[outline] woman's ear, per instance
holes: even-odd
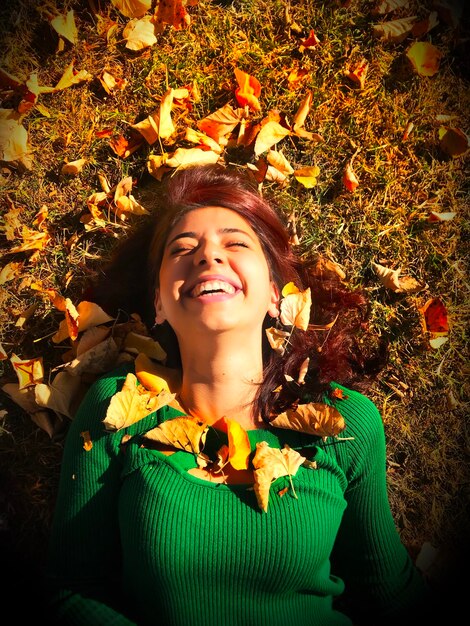
[[[154,302],[154,306],[156,314],[155,319],[155,324],[161,324],[166,321],[166,317],[164,313],[162,304],[161,302],[159,289],[156,289],[155,294]]]
[[[271,297],[270,302],[267,313],[274,318],[278,317],[280,313],[279,306],[280,295],[277,287],[273,281],[271,281]]]

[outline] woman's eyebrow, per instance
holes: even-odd
[[[247,236],[252,239],[253,238],[250,233],[244,230],[238,228],[234,228],[226,227],[227,228],[222,228],[217,231],[220,234],[225,234],[238,233],[243,234]],[[178,234],[170,240],[168,241],[167,246],[171,245],[174,242],[179,239],[188,237],[189,238],[196,238],[198,234],[194,231],[186,231]]]

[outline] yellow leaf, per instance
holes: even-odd
[[[275,120],[271,120],[262,126],[255,140],[254,151],[255,156],[258,156],[276,144],[282,139],[291,134],[290,129],[284,127]]]
[[[268,163],[274,167],[283,174],[286,175],[293,174],[294,170],[281,151],[269,150],[266,156]]]
[[[301,168],[294,171],[294,176],[298,182],[302,184],[305,188],[313,188],[317,183],[317,178],[321,170],[316,166],[310,166]]]
[[[429,43],[425,42],[416,42],[411,45],[406,54],[416,72],[422,76],[433,76],[438,72],[440,61],[442,54],[436,47]]]
[[[198,145],[200,147],[208,148],[216,153],[220,153],[222,150],[220,145],[213,139],[207,135],[197,130],[187,127],[185,134],[185,140]]]
[[[297,452],[285,445],[283,449],[270,448],[268,443],[264,441],[256,444],[256,452],[253,459],[254,473],[254,489],[259,507],[265,512],[267,512],[269,500],[269,494],[271,483],[280,477],[285,476],[291,477],[296,475],[298,469],[306,459]]]
[[[174,396],[164,391],[160,394],[145,390],[142,386],[137,386],[137,377],[133,374],[129,372],[121,390],[112,397],[103,422],[107,430],[111,430],[116,431],[129,426],[139,421],[151,413],[166,405],[172,400]]]
[[[136,375],[140,383],[147,389],[158,393],[163,390],[173,393],[177,393],[181,386],[181,375],[180,371],[175,369],[166,367],[161,364],[154,361],[146,353],[142,352],[137,355],[135,362],[135,369]]]
[[[10,109],[0,109],[0,161],[13,162],[19,162],[27,169],[31,169],[32,165],[31,149],[29,143],[28,132],[22,125],[20,121],[20,116]]]
[[[301,290],[292,282],[290,282],[285,285],[282,289],[281,295],[284,297],[290,294],[296,294],[301,293]]]
[[[199,148],[178,148],[166,161],[166,165],[170,167],[183,169],[192,165],[197,164],[201,165],[206,164],[217,163],[221,155],[210,150],[203,150]]]
[[[142,50],[152,46],[156,43],[157,39],[155,35],[155,27],[152,16],[146,16],[140,19],[131,19],[123,30],[122,35],[126,42],[126,48],[136,51]]]
[[[84,440],[83,447],[85,451],[89,451],[92,449],[93,445],[89,431],[84,431],[80,433],[80,435],[83,439]]]
[[[94,77],[84,69],[79,72],[75,72],[73,60],[67,67],[63,74],[61,78],[55,87],[55,90],[61,90],[69,87],[75,84],[79,84],[81,82],[90,80]]]
[[[346,426],[344,419],[336,408],[322,403],[308,403],[306,404],[299,404],[296,408],[290,409],[278,415],[270,422],[271,426],[293,430],[322,437],[324,439],[330,436],[336,436],[344,430]]]
[[[30,359],[22,359],[15,354],[14,353],[10,359],[19,381],[19,391],[27,387],[42,383],[44,376],[43,361],[42,357]]]
[[[159,426],[145,433],[145,437],[147,438],[175,448],[198,454],[202,451],[208,429],[208,425],[196,417],[183,416],[162,422]]]
[[[64,15],[59,15],[51,20],[51,25],[58,34],[62,37],[68,40],[71,44],[76,44],[78,40],[78,34],[75,22],[74,15],[74,11],[70,10]]]
[[[294,326],[303,330],[307,330],[309,322],[311,305],[311,296],[310,287],[307,290],[296,293],[290,293],[283,298],[280,303],[280,309],[281,313],[280,317],[282,324]]]
[[[311,90],[309,90],[304,98],[301,103],[293,119],[293,128],[298,127],[302,127],[309,112],[310,111],[313,95]]]
[[[229,461],[233,468],[237,470],[241,470],[248,469],[249,465],[249,458],[251,451],[251,447],[247,432],[243,428],[237,421],[225,418],[227,429],[229,453]]]
[[[152,0],[111,0],[114,7],[121,13],[125,16],[131,18],[137,18],[143,16],[146,12],[150,10],[152,6]]]
[[[82,158],[71,162],[69,162],[63,165],[61,171],[62,174],[72,175],[76,175],[80,173],[87,162],[87,159]]]
[[[1,269],[0,274],[0,285],[3,285],[17,277],[18,277],[19,273],[23,266],[23,263],[19,262],[10,262]]]
[[[123,347],[125,351],[138,354],[139,353],[143,353],[147,356],[158,361],[164,361],[167,355],[161,346],[160,343],[147,336],[131,331],[126,334]]]
[[[266,333],[270,346],[278,353],[282,356],[284,354],[286,346],[288,342],[288,338],[290,337],[290,333],[285,331],[279,330],[273,327],[269,327],[271,328],[266,329]]]

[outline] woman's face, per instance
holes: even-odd
[[[211,206],[189,211],[170,231],[164,250],[159,276],[159,287],[156,292],[155,305],[158,323],[167,320],[180,339],[196,330],[208,330],[220,332],[235,328],[242,329],[260,328],[267,313],[273,316],[277,314],[278,291],[271,279],[268,265],[258,237],[249,224],[237,212],[221,207]]]

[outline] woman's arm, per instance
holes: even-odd
[[[124,615],[124,609],[120,604],[125,590],[121,590],[120,543],[118,520],[118,502],[121,466],[118,456],[120,436],[106,433],[103,423],[110,397],[120,389],[126,373],[117,376],[110,373],[92,385],[68,431],[64,451],[58,494],[52,527],[46,577],[48,592],[48,616],[53,623],[93,626],[108,624],[127,626],[134,622]],[[84,433],[89,433],[92,445],[90,450],[84,449]]]

